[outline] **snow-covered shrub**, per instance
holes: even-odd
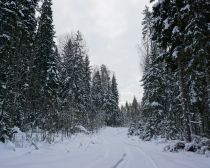
[[[15,132],[13,136],[12,141],[14,143],[15,147],[19,148],[23,148],[25,146],[26,142],[26,134],[21,131],[20,130],[18,127],[16,127],[12,128],[12,131]]]
[[[172,152],[178,152],[179,150],[183,150],[185,147],[185,143],[181,141],[177,141],[179,142],[172,143],[169,147],[169,151]]]
[[[138,136],[142,135],[143,131],[143,128],[141,122],[135,123],[132,122],[130,125],[129,129],[128,130],[128,135],[131,135]]]
[[[86,134],[89,134],[89,131],[84,127],[80,125],[79,125],[75,127],[77,131],[78,132]]]
[[[209,158],[210,156],[210,150],[208,150],[205,152],[205,156]]]
[[[209,146],[202,146],[201,148],[197,150],[197,153],[200,154],[204,154],[209,150],[208,147]]]
[[[189,142],[191,143],[186,143],[185,146],[184,150],[186,151],[195,152],[197,151],[198,147],[196,143],[194,142]]]
[[[210,139],[208,139],[204,137],[195,136],[193,140],[193,141],[196,145],[197,149],[196,152],[200,154],[204,154],[208,152],[209,150],[210,152]]]
[[[195,152],[199,154],[203,154],[208,155],[208,152],[210,152],[210,141],[209,139],[197,136],[194,136],[192,142],[188,143],[184,142],[185,141],[180,141],[174,142],[170,144],[165,146],[163,150],[165,151],[176,152],[180,150],[184,150],[190,152]]]
[[[128,131],[128,135],[135,135],[136,131],[136,125],[133,123],[131,123],[129,128]]]

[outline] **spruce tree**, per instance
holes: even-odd
[[[83,38],[80,32],[78,31],[77,33],[72,35],[71,37],[67,38],[67,41],[63,49],[63,60],[61,74],[62,85],[61,92],[61,97],[63,104],[63,110],[67,112],[68,111],[70,111],[72,117],[71,122],[74,126],[79,125],[87,126],[88,124],[88,114],[90,110],[90,85],[91,75],[90,77],[91,72],[90,68],[89,61],[86,51]]]
[[[92,107],[93,109],[90,115],[90,120],[93,124],[92,123],[92,127],[96,127],[94,128],[100,127],[104,125],[105,116],[104,112],[102,108],[103,108],[103,92],[102,87],[101,76],[99,70],[96,70],[93,74],[91,85],[91,95]]]
[[[83,68],[83,101],[84,99],[83,103],[85,108],[84,110],[85,110],[86,119],[85,123],[86,125],[90,125],[90,121],[89,116],[91,112],[92,109],[91,104],[91,71],[90,66],[89,57],[86,55],[84,59]]]
[[[190,109],[194,114],[191,120],[193,120],[192,124],[192,130],[194,134],[201,134],[209,137],[208,127],[209,109],[208,101],[209,103],[209,93],[207,88],[209,87],[209,56],[210,51],[208,50],[209,46],[208,38],[209,34],[208,24],[210,16],[209,8],[210,6],[209,2],[207,0],[195,1],[186,1],[187,5],[183,10],[186,14],[185,18],[188,20],[188,23],[184,38],[185,40],[185,50],[191,55],[191,59],[188,65],[187,75],[189,74],[188,86],[189,86],[190,105]],[[199,129],[199,122],[201,122],[203,126]]]
[[[156,63],[156,59],[158,52],[154,46],[153,47],[152,52],[150,56],[150,63],[146,66],[149,66],[145,68],[147,69],[143,78],[143,82],[144,92],[142,102],[142,116],[145,123],[145,134],[143,138],[147,139],[151,139],[153,136],[157,136],[159,135],[161,130],[162,130],[162,120],[165,112],[164,109],[165,95],[164,91],[165,87],[163,81],[164,81],[162,77],[163,77],[164,73],[163,72],[163,67],[161,63]]]
[[[35,12],[36,4],[36,0],[28,1],[8,1],[4,0],[0,2],[0,52],[1,56],[0,61],[0,98],[1,106],[0,104],[1,114],[1,121],[4,121],[7,117],[7,127],[11,127],[15,125],[23,129],[23,123],[26,123],[25,118],[27,118],[27,114],[29,102],[28,98],[29,76],[30,74],[31,60],[33,56],[33,44],[36,25]]]
[[[185,1],[173,1],[175,2],[167,1],[162,1],[157,3],[157,5],[153,7],[153,18],[154,22],[153,26],[154,30],[153,38],[158,44],[161,49],[162,53],[160,55],[160,60],[164,60],[174,71],[178,72],[179,76],[179,83],[182,102],[182,110],[184,114],[184,120],[185,140],[189,142],[191,139],[190,118],[189,113],[189,106],[187,96],[186,76],[187,64],[190,60],[190,56],[184,48],[185,42],[184,36],[187,25],[188,24],[187,19],[185,16],[186,15],[182,9],[187,5]]]
[[[122,117],[123,117],[121,112],[119,108],[119,95],[118,91],[116,78],[114,74],[111,81],[111,85],[112,101],[112,117],[111,115],[112,121],[112,125],[115,126],[120,126],[118,125],[122,124]]]
[[[103,105],[102,108],[105,114],[106,120],[105,118],[106,125],[111,126],[112,126],[113,122],[112,121],[111,115],[112,117],[112,104],[113,104],[111,85],[110,76],[110,72],[106,66],[105,65],[101,65],[101,72],[100,70],[101,76],[102,89],[103,95],[102,93],[103,97],[103,103],[102,101]]]
[[[52,9],[51,8],[52,4],[51,0],[44,0],[44,1],[41,7],[41,15],[38,24],[38,28],[35,40],[35,57],[33,61],[32,74],[32,79],[33,83],[32,88],[34,107],[34,111],[33,115],[37,115],[36,116],[37,121],[42,129],[46,129],[50,130],[53,123],[53,117],[56,113],[55,104],[56,106],[57,93],[58,83],[57,74],[56,59],[55,54],[56,48],[55,50],[54,33],[55,35],[53,23]]]

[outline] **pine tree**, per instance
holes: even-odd
[[[7,117],[7,127],[11,127],[15,125],[22,128],[24,120],[24,114],[27,114],[28,105],[27,92],[29,84],[29,78],[30,68],[32,56],[32,49],[35,31],[36,26],[35,11],[36,4],[36,0],[28,1],[8,1],[4,0],[0,2],[0,52],[1,56],[0,61],[0,86],[1,92],[0,98],[1,106],[0,104],[1,112],[1,122]]]
[[[21,79],[21,83],[22,87],[20,88],[19,88],[21,93],[19,94],[21,95],[20,102],[21,111],[23,111],[19,114],[18,115],[22,118],[19,124],[18,125],[19,127],[25,130],[30,128],[25,127],[25,125],[28,125],[30,121],[27,120],[30,116],[31,106],[30,108],[31,102],[31,98],[30,100],[31,95],[30,93],[31,77],[31,69],[33,65],[34,50],[35,36],[36,27],[37,23],[35,15],[36,13],[37,0],[33,0],[31,1],[23,1],[21,5],[21,12],[20,17],[21,15],[22,24],[20,24],[20,29],[21,27],[22,31],[20,34],[20,38],[21,36],[20,42],[21,46],[19,46],[19,57],[22,58],[19,65],[20,69],[18,70],[20,73]]]
[[[90,88],[91,72],[90,68],[89,61],[86,51],[83,38],[80,32],[78,31],[77,33],[68,38],[66,44],[64,45],[63,52],[63,65],[61,79],[62,80],[61,97],[63,104],[63,110],[67,112],[68,111],[70,111],[71,119],[71,123],[75,126],[81,124],[79,125],[87,126],[89,117],[88,114],[90,111]]]
[[[180,87],[182,110],[184,114],[184,123],[185,137],[186,141],[191,141],[191,134],[200,134],[208,136],[207,130],[209,110],[208,102],[209,98],[208,86],[209,80],[208,64],[209,64],[208,58],[209,52],[208,48],[209,44],[207,39],[209,35],[208,25],[209,15],[209,3],[207,0],[197,1],[177,1],[165,1],[159,2],[154,6],[153,10],[154,26],[155,32],[153,35],[153,39],[157,41],[162,51],[162,53],[159,60],[165,61],[167,65],[171,69],[174,74],[178,72],[178,79]]]
[[[89,58],[88,56],[85,56],[83,68],[83,96],[85,111],[86,117],[85,116],[86,120],[85,123],[86,125],[90,125],[90,121],[89,116],[91,112],[92,108],[91,110],[91,85],[90,87],[91,83],[91,72]]]
[[[163,81],[163,75],[164,75],[163,71],[163,67],[161,63],[156,63],[156,58],[158,53],[157,48],[153,46],[152,52],[150,56],[150,62],[145,69],[147,69],[148,70],[144,73],[143,82],[144,92],[142,102],[142,116],[145,123],[146,123],[144,139],[150,139],[154,136],[159,136],[162,129],[162,121],[165,111],[164,109],[165,95],[164,91],[165,87]]]
[[[53,116],[55,115],[56,111],[55,107],[56,103],[57,95],[58,83],[57,72],[55,52],[56,50],[54,39],[54,34],[55,34],[54,30],[53,21],[52,10],[51,8],[52,4],[51,0],[44,0],[44,1],[41,7],[41,15],[39,19],[38,28],[35,40],[35,57],[33,61],[32,74],[32,89],[34,106],[33,105],[34,111],[33,115],[36,116],[36,123],[38,122],[42,129],[46,129],[50,130],[53,123]]]
[[[200,133],[203,135],[208,136],[208,118],[210,113],[209,110],[208,99],[209,101],[209,93],[207,89],[209,84],[209,77],[208,73],[209,69],[209,61],[208,56],[210,52],[208,51],[209,43],[208,37],[209,35],[208,24],[210,16],[209,8],[210,6],[209,2],[206,0],[199,1],[186,1],[187,4],[183,10],[186,14],[185,18],[188,22],[188,23],[184,38],[185,40],[185,49],[191,56],[190,63],[189,61],[188,67],[187,74],[189,74],[188,81],[190,101],[190,109],[194,114],[190,120],[194,120],[192,123],[192,130],[195,135]],[[203,126],[199,129],[199,124],[194,124],[201,122]]]
[[[73,114],[74,109],[73,104],[72,89],[72,85],[73,79],[72,81],[73,67],[72,60],[74,56],[73,47],[74,49],[74,40],[72,36],[70,39],[69,37],[63,47],[62,52],[63,62],[61,63],[60,78],[61,82],[59,96],[61,109],[60,120],[63,124],[62,125],[63,135],[65,131],[66,136],[67,135],[69,134],[70,130],[67,128],[72,127],[73,127],[74,123],[74,112]]]
[[[110,76],[110,72],[106,66],[105,65],[101,65],[101,72],[100,70],[101,76],[102,90],[103,94],[101,95],[103,95],[103,99],[101,100],[103,100],[102,105],[103,103],[102,110],[104,111],[106,119],[105,118],[106,125],[111,126],[112,126],[113,123],[111,118],[112,114],[112,103],[113,105],[112,96],[111,85]]]
[[[187,21],[185,17],[185,13],[181,10],[186,8],[186,1],[173,1],[175,2],[167,1],[157,2],[157,5],[153,7],[153,13],[154,27],[153,25],[154,31],[153,38],[158,44],[161,49],[162,53],[160,55],[160,59],[164,60],[171,68],[173,70],[179,72],[179,80],[180,90],[182,102],[182,110],[184,114],[184,123],[185,137],[186,141],[191,141],[191,135],[190,122],[189,109],[187,97],[186,76],[187,64],[190,59],[190,55],[185,51],[184,46],[185,41],[184,37],[185,31],[187,25]]]
[[[118,91],[116,78],[115,75],[113,75],[111,84],[112,101],[112,117],[111,115],[112,121],[112,125],[114,126],[118,126],[122,124],[122,113],[120,112],[119,105],[119,95]]]
[[[140,115],[140,110],[139,103],[137,101],[136,97],[134,97],[132,103],[131,104],[131,108],[130,106],[131,110],[131,121],[135,123],[137,123],[139,119]]]
[[[11,99],[13,93],[11,93],[12,91],[11,84],[13,69],[14,69],[12,65],[14,62],[14,58],[12,57],[15,53],[15,45],[16,39],[19,36],[15,36],[15,26],[17,21],[17,17],[16,4],[11,2],[7,2],[6,0],[4,1],[0,1],[0,69],[0,101],[1,114],[0,118],[1,124],[0,122],[1,135],[4,130],[8,130],[12,125],[11,120],[11,115],[7,113],[10,112],[9,107],[9,103]]]
[[[103,105],[103,92],[102,87],[101,76],[99,70],[96,70],[93,74],[91,88],[91,95],[92,107],[93,109],[90,115],[90,121],[93,123],[92,126],[93,127],[97,128],[100,127],[104,125],[105,115],[103,109],[102,111]]]

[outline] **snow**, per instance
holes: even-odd
[[[168,18],[163,21],[164,25],[164,29],[168,29],[170,27],[169,20]]]
[[[88,133],[89,133],[87,129],[80,125],[79,125],[75,127],[81,131],[79,132]]]
[[[157,102],[153,102],[149,105],[154,106],[162,106]]]
[[[16,13],[13,11],[7,8],[2,8],[2,10],[7,11],[5,12],[11,13],[15,15]]]
[[[177,58],[178,56],[178,51],[175,50],[172,54],[173,57]]]
[[[162,3],[166,1],[164,0],[159,0],[153,4],[153,8],[155,8]]]
[[[101,129],[97,134],[83,134],[81,133],[73,136],[69,139],[62,141],[58,140],[55,144],[39,143],[39,150],[33,150],[32,147],[24,148],[16,148],[16,151],[5,148],[6,145],[0,143],[0,167],[3,168],[142,168],[199,168],[209,168],[210,162],[210,158],[204,157],[206,156],[188,152],[178,152],[180,153],[163,152],[163,146],[165,146],[165,142],[156,141],[148,142],[143,142],[137,137],[127,137],[127,128],[108,128]]]
[[[24,16],[24,15],[20,9],[19,12],[20,13],[23,18]]]
[[[3,34],[1,35],[0,36],[2,38],[7,38],[5,39],[10,40],[10,36],[6,35],[8,34]]]
[[[181,8],[180,12],[181,11],[186,11],[186,10],[190,11],[190,5],[188,3],[185,7]]]
[[[179,33],[179,29],[178,26],[175,26],[173,29],[172,33],[175,34],[175,33]]]

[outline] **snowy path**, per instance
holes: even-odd
[[[72,137],[70,141],[66,141],[52,145],[42,144],[39,150],[32,150],[28,148],[22,149],[17,149],[16,152],[5,150],[0,150],[0,168],[210,168],[210,158],[205,158],[204,156],[187,152],[176,153],[162,152],[162,145],[149,142],[143,142],[137,139],[137,137],[132,137],[128,138],[126,134],[128,129],[122,128],[107,128],[102,130],[96,135],[86,136],[88,135],[79,135]]]

